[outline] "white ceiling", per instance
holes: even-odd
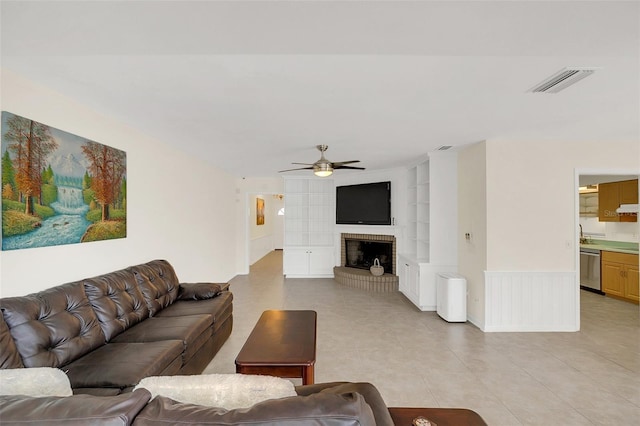
[[[1,66],[52,88],[92,108],[239,176],[276,176],[292,162],[314,163],[320,156],[314,145],[329,144],[327,159],[334,161],[359,159],[368,170],[408,165],[441,145],[463,145],[487,139],[522,141],[551,140],[607,141],[640,139],[640,2],[481,1],[295,1],[266,1],[145,1],[141,2],[55,1],[1,1]],[[526,93],[529,88],[566,66],[600,66],[595,74],[555,95]]]

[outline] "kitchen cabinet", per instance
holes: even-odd
[[[606,251],[602,251],[601,258],[601,270],[602,290],[605,294],[637,303],[640,301],[638,255]]]
[[[604,222],[637,222],[637,214],[627,214],[619,215],[616,211],[621,204],[638,204],[638,179],[622,181],[605,183],[599,184],[598,189],[598,201],[599,199],[598,213],[599,221]]]
[[[623,181],[619,182],[620,188],[620,204],[638,204],[638,180],[636,179],[632,180]]]

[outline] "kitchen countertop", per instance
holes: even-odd
[[[580,244],[580,248],[592,249],[597,250],[633,254],[639,254],[639,244],[631,242],[623,242],[603,240],[591,239],[588,243],[584,244]]]

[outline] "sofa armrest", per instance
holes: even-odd
[[[394,426],[394,423],[389,413],[387,406],[378,390],[374,385],[364,382],[329,382],[318,384],[295,386],[296,393],[300,396],[307,396],[317,394],[337,394],[356,393],[362,395],[364,399],[371,409],[375,418],[376,426]]]
[[[143,388],[134,392],[115,396],[104,396],[76,395],[65,397],[30,397],[23,395],[8,395],[0,396],[0,410],[3,424],[11,425],[15,424],[81,426],[90,424],[95,425],[117,425],[130,426],[137,414],[144,408],[151,397],[150,393]]]
[[[223,284],[217,283],[207,283],[203,282],[201,283],[180,283],[179,285],[178,300],[202,300],[214,298],[220,294],[223,290]]]

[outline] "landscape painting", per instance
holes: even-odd
[[[10,250],[80,243],[126,237],[126,152],[77,136],[18,115],[3,111],[1,131],[2,215],[2,250]]]

